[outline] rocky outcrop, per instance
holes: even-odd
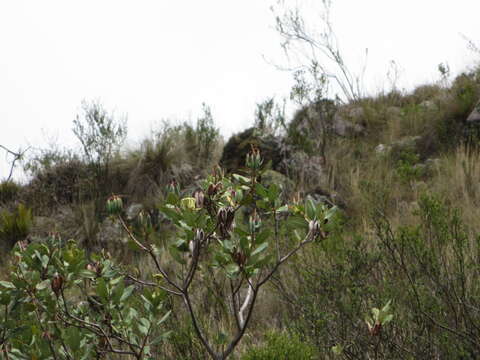
[[[480,124],[480,100],[476,105],[475,107],[468,117],[466,121],[467,121],[467,124]]]
[[[281,171],[281,163],[286,155],[286,149],[281,139],[278,138],[272,135],[263,135],[255,128],[250,128],[240,133],[232,136],[225,145],[220,162],[220,166],[230,172],[236,171],[245,167],[245,162],[246,156],[254,145],[256,147],[260,150],[261,155],[265,162],[271,162],[272,168],[277,171]]]
[[[339,109],[335,114],[333,118],[332,127],[334,133],[340,136],[357,135],[363,134],[365,130],[365,126],[361,125],[364,120],[365,114],[364,108],[360,106],[352,106],[350,107],[344,107]]]

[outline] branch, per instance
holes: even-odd
[[[0,144],[0,148],[2,148],[9,154],[13,155],[15,157],[14,158],[11,164],[9,175],[6,181],[9,182],[13,174],[13,170],[15,166],[16,161],[21,160],[21,159],[26,152],[31,148],[29,147],[23,151],[18,150],[20,151],[18,153],[11,150]]]
[[[247,308],[253,295],[253,287],[249,279],[247,279],[248,283],[248,290],[246,298],[245,297],[244,302],[240,309],[238,313],[239,322],[240,324],[240,328],[244,327],[245,323],[245,322],[243,314],[244,312]]]

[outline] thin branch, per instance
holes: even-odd
[[[11,164],[10,169],[9,175],[6,180],[7,182],[10,181],[13,174],[13,170],[17,161],[21,160],[23,156],[30,148],[31,147],[29,147],[23,151],[15,152],[0,144],[0,148],[2,148],[9,154],[13,155],[14,157]]]

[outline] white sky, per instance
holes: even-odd
[[[128,113],[129,140],[138,142],[161,119],[193,120],[199,115],[202,101],[210,105],[216,121],[225,137],[252,124],[255,104],[272,95],[288,96],[291,76],[266,63],[262,55],[279,63],[283,60],[278,38],[273,29],[273,17],[269,8],[274,0],[136,0],[41,0],[0,0],[0,143],[15,150],[28,146],[48,147],[48,138],[57,138],[59,145],[78,146],[71,131],[72,121],[83,99],[100,99],[107,108],[119,114]],[[386,74],[390,60],[395,60],[402,70],[400,86],[409,88],[416,84],[438,80],[437,64],[447,61],[454,75],[473,63],[476,57],[466,49],[466,43],[459,34],[463,34],[480,44],[480,1],[472,0],[361,0],[333,0],[331,19],[349,68],[359,69],[365,48],[369,49],[366,78],[368,89],[379,89],[388,85]],[[7,166],[3,151],[0,155],[0,179],[6,176]],[[321,0],[296,0],[307,7]]]

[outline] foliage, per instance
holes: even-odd
[[[396,171],[402,182],[408,183],[409,181],[416,180],[420,179],[425,172],[424,168],[418,165],[420,160],[418,154],[408,150],[404,150],[399,154],[399,158],[396,165]]]
[[[285,111],[286,101],[281,105],[275,102],[275,98],[271,97],[262,102],[257,104],[255,113],[254,128],[258,130],[261,136],[272,135],[277,136],[286,130],[286,116]]]
[[[108,113],[100,103],[95,101],[91,102],[83,101],[82,104],[83,115],[77,115],[73,122],[73,131],[76,136],[82,145],[85,157],[89,162],[100,165],[108,166],[110,160],[115,151],[117,151],[124,141],[127,134],[126,119],[116,120],[113,115]]]
[[[153,352],[168,334],[160,331],[160,327],[169,313],[163,307],[164,294],[161,290],[139,289],[132,285],[128,285],[119,268],[115,266],[106,254],[95,256],[89,261],[73,240],[65,243],[53,235],[43,241],[28,245],[21,243],[15,249],[15,259],[9,280],[0,282],[0,305],[2,309],[1,328],[1,348],[7,359],[37,358],[46,359],[82,359],[103,358],[108,354],[118,354],[127,355],[135,359],[151,358]]]
[[[219,131],[215,126],[213,117],[209,106],[203,103],[203,115],[197,119],[196,127],[194,128],[186,123],[184,124],[185,132],[185,139],[188,151],[194,164],[197,165],[204,163],[210,164],[214,157],[214,152],[219,140]]]
[[[282,47],[289,58],[298,61],[292,66],[297,69],[314,69],[322,83],[333,83],[340,93],[335,94],[337,99],[348,102],[354,102],[360,100],[363,95],[363,76],[365,72],[365,65],[359,75],[352,73],[346,64],[335,35],[330,17],[331,0],[321,0],[318,11],[309,9],[309,13],[319,13],[316,25],[321,24],[321,29],[317,28],[307,21],[308,17],[297,2],[293,8],[287,6],[285,1],[279,1],[273,9],[276,22],[276,29],[282,40]]]
[[[279,333],[271,332],[266,335],[266,342],[264,345],[250,348],[242,357],[242,360],[313,360],[318,358],[315,349],[310,345],[301,341],[298,336]]]
[[[21,188],[18,184],[13,181],[9,180],[11,181],[6,181],[0,182],[0,204],[5,204],[12,201],[17,197],[19,193]]]
[[[32,211],[22,204],[18,204],[16,208],[12,211],[4,210],[0,213],[0,238],[5,244],[10,249],[17,241],[24,240],[29,233],[32,225]]]
[[[227,178],[219,170],[205,180],[202,188],[195,191],[191,196],[181,197],[175,182],[170,184],[166,203],[160,210],[175,225],[176,231],[170,242],[164,248],[150,242],[153,229],[149,216],[144,215],[138,220],[144,229],[140,234],[135,235],[121,215],[121,198],[117,196],[109,199],[107,206],[111,214],[116,216],[129,236],[131,245],[148,255],[155,265],[154,278],[161,279],[161,288],[171,295],[181,299],[191,320],[196,335],[212,359],[225,359],[232,353],[247,329],[261,288],[277,271],[279,267],[306,245],[326,238],[330,218],[335,214],[335,208],[329,209],[325,206],[308,201],[305,206],[298,204],[290,208],[282,204],[279,198],[280,189],[275,183],[266,188],[258,181],[262,172],[261,168],[263,161],[255,148],[247,156],[246,165],[249,170],[248,177],[237,175]],[[206,280],[207,273],[214,283],[207,281],[205,285],[211,291],[219,291],[213,294],[221,311],[217,315],[216,326],[205,328],[200,321],[199,304],[195,304],[194,290],[199,280],[196,275]],[[285,225],[291,230],[286,237],[280,238],[279,216],[286,216],[289,220]],[[236,220],[236,214],[246,207],[253,209],[246,224]],[[160,261],[158,256],[167,252],[176,265],[171,271]],[[216,305],[210,304],[204,311],[215,312]],[[288,244],[291,250],[284,250]]]

